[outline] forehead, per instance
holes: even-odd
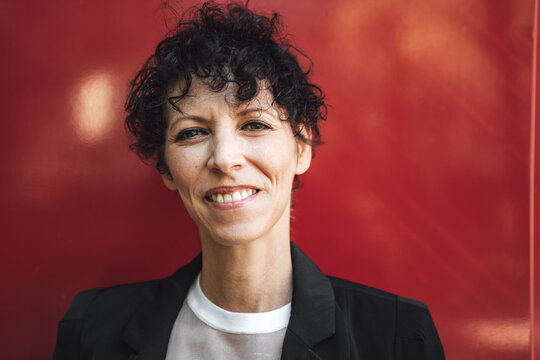
[[[273,103],[274,98],[270,89],[267,81],[258,81],[258,91],[252,99],[245,101],[239,101],[236,97],[239,85],[232,81],[227,83],[223,90],[219,91],[212,90],[203,80],[196,76],[193,76],[191,85],[187,94],[179,100],[175,101],[174,97],[182,95],[185,90],[185,86],[183,82],[179,82],[169,91],[169,96],[182,112],[187,112],[199,110],[203,110],[211,106],[214,107],[219,106],[228,108],[230,110],[239,112],[250,107],[257,107],[257,108],[278,110],[277,105]],[[169,102],[167,102],[167,113],[177,112]]]

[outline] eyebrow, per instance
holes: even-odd
[[[266,113],[270,115],[271,115],[269,111],[268,110],[261,107],[256,107],[258,108],[249,108],[241,111],[237,113],[237,115],[242,116],[244,116],[248,114],[253,112]]]

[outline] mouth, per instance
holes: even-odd
[[[231,203],[240,201],[244,200],[260,191],[259,189],[251,188],[238,188],[233,190],[221,188],[222,189],[215,189],[209,192],[204,198],[209,201],[213,203]]]

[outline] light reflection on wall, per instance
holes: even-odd
[[[75,131],[79,139],[83,142],[92,144],[101,141],[107,136],[111,129],[114,111],[113,102],[115,90],[115,77],[111,72],[103,71],[96,71],[86,76],[80,81],[75,90],[73,96],[73,123]]]
[[[510,320],[506,321],[499,319],[495,320],[481,320],[468,323],[466,335],[474,340],[482,347],[500,351],[524,351],[528,349],[529,345],[529,329],[530,323],[527,319],[519,320]]]
[[[411,12],[404,15],[398,28],[399,38],[399,54],[412,65],[422,69],[428,76],[439,79],[441,86],[450,87],[459,92],[461,96],[472,96],[476,102],[489,106],[500,99],[499,91],[504,85],[498,75],[498,71],[489,53],[482,51],[478,39],[472,29],[472,25],[464,27],[457,21],[442,17],[437,17],[426,10],[423,14],[419,11]]]

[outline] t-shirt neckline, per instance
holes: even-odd
[[[260,334],[276,332],[287,327],[290,318],[291,308],[291,302],[285,305],[272,311],[256,313],[241,313],[228,311],[219,307],[210,301],[203,293],[200,286],[200,272],[188,292],[186,302],[195,315],[203,322],[211,327],[225,332],[237,334]]]

